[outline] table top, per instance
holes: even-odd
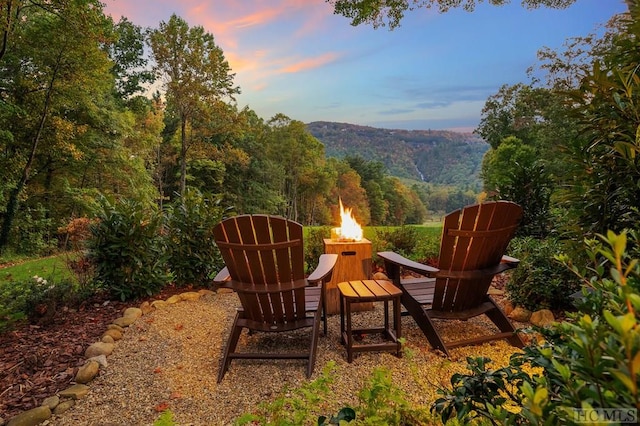
[[[391,283],[390,281],[382,280],[355,280],[338,283],[337,287],[342,295],[348,300],[367,301],[389,300],[401,296],[402,291]]]

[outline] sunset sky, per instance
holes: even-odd
[[[544,46],[557,50],[568,39],[599,31],[611,16],[626,10],[624,0],[578,0],[571,8],[563,10],[540,9],[528,10],[520,5],[520,0],[512,0],[513,4],[499,7],[481,4],[472,13],[456,10],[443,14],[423,9],[408,13],[399,28],[391,30],[363,25],[352,28],[348,19],[333,14],[332,6],[323,0],[105,0],[106,10],[117,22],[123,15],[137,25],[155,28],[174,13],[186,20],[190,26],[204,26],[223,50],[242,92],[237,99],[239,108],[248,106],[266,120],[279,112],[306,123],[313,121],[333,121],[387,128],[473,130],[479,123],[482,108],[487,98],[505,84],[528,82],[526,69],[536,63],[536,52]]]

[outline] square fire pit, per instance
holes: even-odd
[[[324,239],[324,251],[328,254],[338,254],[338,259],[333,272],[331,281],[326,284],[326,298],[327,314],[338,314],[340,311],[340,298],[337,286],[340,282],[356,280],[365,280],[371,278],[372,253],[372,242],[364,238],[358,241],[343,241],[332,239]],[[353,304],[352,310],[368,310],[373,309],[373,302]]]

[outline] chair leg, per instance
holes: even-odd
[[[326,338],[328,329],[327,326],[327,322],[326,291],[326,283],[322,283],[321,294],[321,302],[322,310],[323,330],[323,334]]]
[[[323,309],[319,308],[314,315],[314,323],[312,329],[311,343],[309,350],[309,356],[307,368],[307,372],[306,377],[310,378],[313,372],[315,363],[317,348],[318,337],[319,335],[320,321],[322,317],[322,310]],[[326,328],[325,330],[325,336],[326,334]]]
[[[513,336],[506,339],[513,346],[523,348],[525,344],[513,325],[504,312],[495,302],[492,298],[488,297],[487,296],[487,300],[493,304],[494,308],[490,310],[485,313],[488,318],[496,325],[501,332],[513,332]]]
[[[417,301],[403,293],[402,298],[402,303],[421,329],[429,342],[434,349],[441,350],[446,356],[450,356],[444,341],[438,332],[433,322],[423,307]]]
[[[225,349],[217,380],[217,383],[220,383],[229,367],[231,360],[229,357],[229,355],[234,353],[240,337],[243,327],[237,325],[238,321],[240,317],[240,312],[237,312],[234,320],[230,336],[229,337]]]

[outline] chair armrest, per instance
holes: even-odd
[[[518,263],[502,262],[497,265],[482,269],[475,270],[453,271],[440,270],[440,271],[433,275],[437,278],[447,278],[469,280],[481,278],[488,276],[493,276],[516,267]]]
[[[520,260],[511,256],[503,255],[501,261],[502,263],[506,263],[512,265],[513,268],[517,267],[520,262]]]
[[[307,281],[314,285],[321,281],[330,279],[332,273],[338,258],[338,254],[322,254],[319,259],[319,263],[315,270],[308,276]]]
[[[213,283],[218,286],[221,287],[225,287],[229,288],[230,279],[231,279],[229,272],[227,267],[224,267],[223,269],[219,271],[213,279]]]
[[[394,252],[387,251],[385,252],[378,252],[377,255],[385,260],[385,262],[389,262],[393,264],[412,271],[425,276],[432,276],[439,271],[439,269],[417,262],[408,259]]]

